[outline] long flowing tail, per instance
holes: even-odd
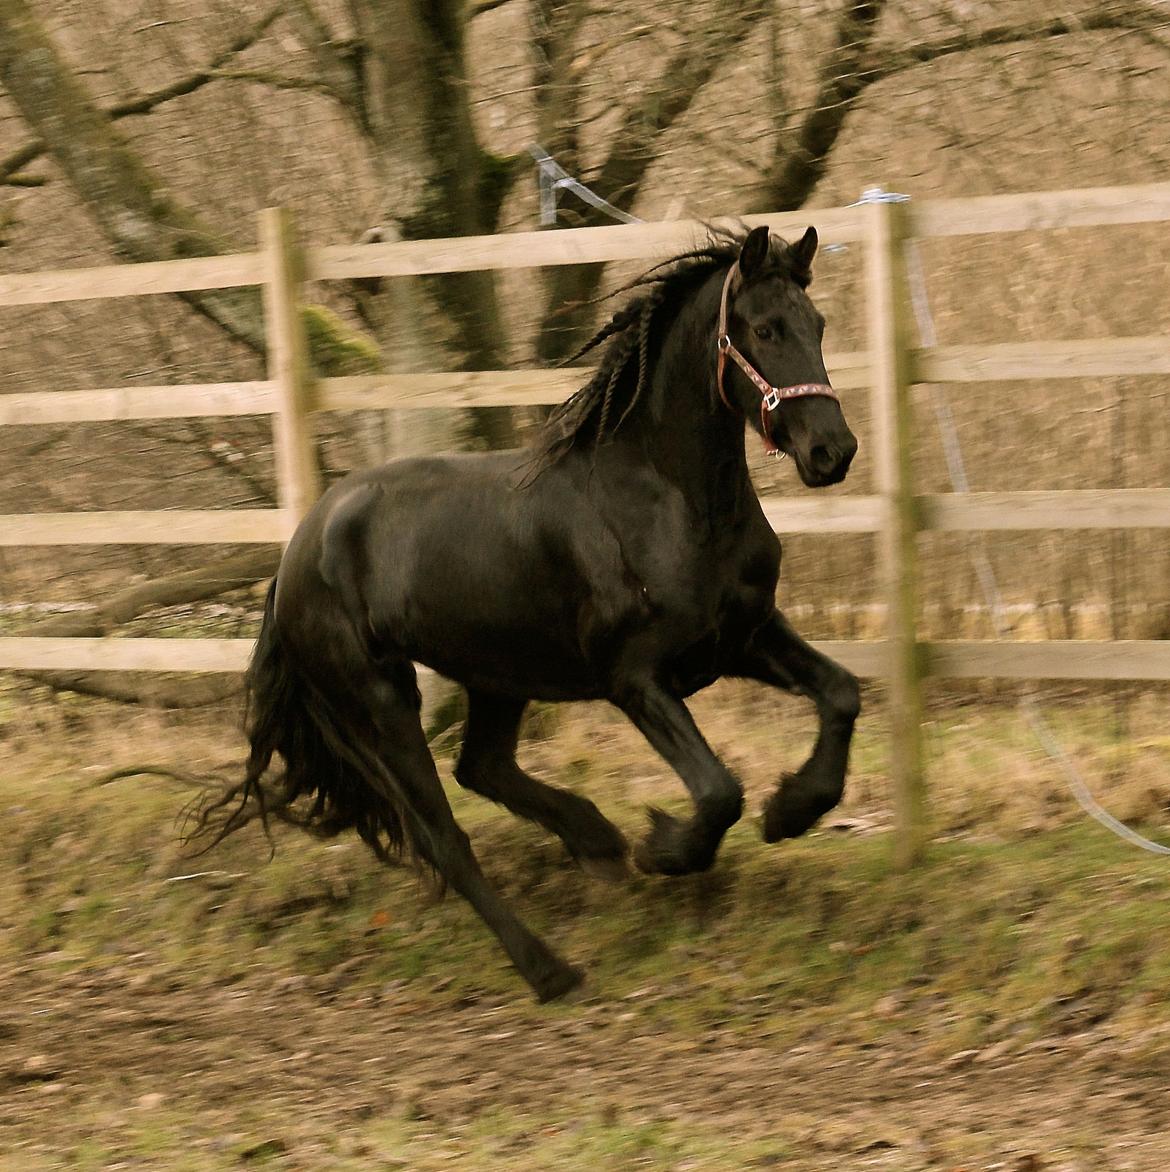
[[[270,816],[327,838],[352,828],[383,862],[391,862],[403,853],[417,857],[405,799],[395,778],[370,747],[370,728],[356,728],[357,718],[343,715],[300,670],[284,648],[275,618],[275,578],[268,592],[261,629],[245,679],[247,703],[245,727],[251,746],[243,779],[213,799],[205,799],[194,812],[194,825],[187,840],[209,839],[203,849],[211,849],[229,835],[259,817],[267,831]],[[265,780],[276,754],[283,760],[283,771]]]

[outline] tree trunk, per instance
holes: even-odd
[[[25,0],[0,0],[0,80],[31,132],[41,140],[118,255],[128,261],[156,261],[215,255],[223,251],[214,231],[172,196],[73,76]],[[187,303],[221,327],[228,335],[259,353],[266,351],[265,330],[259,294],[250,288],[191,292],[180,295]],[[328,334],[314,349],[314,358],[323,362],[325,372],[339,351],[350,361],[355,350],[352,336],[335,319],[325,318],[315,328]]]
[[[356,5],[367,50],[370,118],[377,150],[395,161],[395,199],[386,206],[407,239],[446,238],[495,232],[501,203],[511,181],[514,164],[482,149],[472,119],[465,52],[466,6],[459,0],[414,0],[390,6],[379,0],[363,0]],[[506,339],[494,273],[482,271],[430,278],[425,283],[453,327],[456,369],[497,369],[506,365]],[[514,437],[509,408],[494,408],[469,412],[472,432],[490,447],[508,446]]]

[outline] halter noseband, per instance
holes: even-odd
[[[731,284],[740,270],[737,260],[730,267],[722,289],[717,331],[717,388],[724,404],[730,411],[734,409],[724,389],[724,372],[727,359],[731,357],[761,394],[761,419],[763,440],[766,452],[770,455],[784,457],[784,453],[777,448],[771,437],[768,416],[783,400],[815,396],[827,397],[839,401],[837,394],[829,384],[805,383],[779,388],[770,384],[732,343],[728,331],[728,303]]]

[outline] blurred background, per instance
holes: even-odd
[[[587,3],[440,5],[421,11],[375,3],[198,4],[25,3],[5,5],[54,49],[43,68],[10,69],[0,107],[0,256],[10,272],[253,249],[260,207],[290,206],[305,242],[316,244],[506,232],[540,225],[535,143],[615,205],[648,220],[808,209],[848,204],[874,182],[921,198],[1135,183],[1159,179],[1168,161],[1165,6],[1114,2],[1037,13],[1028,3],[668,5],[655,15]],[[440,278],[322,285],[314,361],[321,374],[378,369],[489,369],[546,362],[567,355],[606,307],[571,308],[630,276],[617,265]],[[933,241],[923,250],[930,309],[942,344],[1158,333],[1169,309],[1162,228],[1153,225]],[[4,429],[0,508],[4,511],[269,505],[275,492],[266,419]],[[83,303],[0,309],[0,378],[6,392],[263,377],[258,301],[212,294],[125,300]],[[974,489],[1140,487],[1167,484],[1166,389],[1145,378],[968,387],[953,397]],[[1002,535],[991,539],[1005,595],[1053,636],[1158,635],[1170,625],[1164,593],[1170,555],[1157,533]],[[533,421],[522,412],[485,409],[472,413],[403,412],[393,423],[329,416],[320,441],[324,467],[332,474],[396,451],[517,443]],[[794,538],[786,559],[789,599],[810,634],[867,632],[873,582],[855,574],[867,538]],[[5,553],[3,588],[9,601],[82,601],[132,570],[151,576],[175,566],[175,550]],[[929,536],[925,621],[953,632],[956,611],[972,636],[989,632],[961,537]],[[821,257],[815,293],[830,323],[828,351],[863,349],[859,248]],[[916,452],[924,492],[949,489],[937,436],[925,411]],[[562,193],[557,226],[611,223],[608,214]],[[802,491],[783,471],[761,469],[760,490]],[[868,492],[869,463],[860,461],[846,491]],[[864,433],[867,402],[856,393],[848,407]]]
[[[13,273],[253,250],[260,208],[290,207],[303,243],[318,245],[502,233],[542,227],[537,146],[615,207],[646,220],[702,218],[842,207],[875,183],[918,199],[1164,182],[1170,155],[1170,10],[1164,0],[1040,4],[1011,0],[666,0],[652,8],[622,0],[281,1],[0,0],[0,270]],[[145,972],[173,1002],[186,967],[213,986],[307,972],[324,981],[356,956],[389,1005],[408,995],[433,1027],[457,996],[516,1000],[506,970],[484,978],[459,950],[482,946],[461,908],[423,909],[405,877],[385,924],[372,859],[277,837],[333,877],[319,882],[295,868],[245,880],[267,851],[259,836],[210,868],[233,879],[169,886],[165,906],[138,898],[181,872],[169,819],[194,775],[230,774],[243,753],[236,678],[42,673],[1,677],[0,735],[13,786],[9,964]],[[1069,874],[1027,853],[1036,832],[1083,833],[1060,766],[1038,750],[1014,710],[1014,683],[931,683],[927,719],[932,815],[939,842],[1008,852],[963,874],[989,892],[913,956],[883,952],[877,975],[858,980],[845,921],[862,903],[890,816],[882,689],[872,685],[832,858],[846,869],[838,886],[799,850],[783,873],[745,825],[729,843],[730,888],[685,887],[674,919],[654,911],[664,888],[636,879],[631,920],[603,931],[622,997],[674,966],[689,998],[701,969],[711,1002],[773,995],[747,958],[729,972],[710,955],[712,900],[751,941],[762,875],[800,875],[838,892],[838,903],[772,891],[808,912],[808,934],[773,944],[785,967],[813,942],[821,969],[867,1023],[850,1044],[877,1045],[919,996],[910,980],[1021,894],[1013,878],[999,894],[989,874],[1038,874],[1036,891],[1118,895],[1109,972],[1147,974],[1119,998],[1147,1039],[1159,962],[1148,902],[1131,885],[1165,881],[1096,839],[1070,847],[1085,862]],[[611,306],[588,304],[645,267],[613,264],[313,285],[311,359],[318,374],[528,368],[566,357]],[[927,240],[920,251],[930,313],[941,344],[1165,335],[1170,308],[1164,224]],[[270,419],[235,417],[0,428],[0,514],[127,509],[265,508],[276,504]],[[101,633],[252,635],[277,547],[0,547],[0,635]],[[975,490],[1162,487],[1170,483],[1170,379],[1144,376],[945,387]],[[260,298],[213,292],[0,309],[0,393],[265,378]],[[1170,549],[1161,530],[987,534],[983,539],[1014,638],[1170,638]],[[1043,688],[1060,739],[1110,809],[1158,834],[1170,819],[1170,755],[1164,686],[1120,683]],[[1005,943],[1029,916],[1005,920],[975,974],[937,962],[977,1004],[924,1027],[938,1062],[1065,1021],[1040,986],[1084,1004],[1086,927],[1070,904],[1035,948],[1048,960],[1034,969]],[[634,836],[645,800],[680,800],[679,784],[631,731],[602,708],[534,713],[524,748],[533,767],[615,805]],[[879,638],[884,620],[870,534],[786,538],[781,605],[808,638]],[[519,445],[540,422],[534,408],[321,415],[317,443],[326,477],[400,453]],[[803,704],[724,684],[696,702],[701,725],[757,797],[803,757],[815,726]],[[507,891],[537,900],[537,919],[575,908],[578,950],[612,897],[577,894],[555,851],[531,830],[460,807]],[[996,629],[963,534],[923,534],[922,637],[991,638]],[[811,293],[828,319],[828,354],[866,348],[861,246],[821,255]],[[778,1151],[798,1168],[952,1166],[984,1149],[942,1145],[936,1164],[889,1135],[886,1166],[817,1152],[808,1123],[792,1124],[789,1148],[745,1148],[744,1162]],[[331,1149],[314,1133],[262,1151],[202,1135],[198,1168],[259,1158],[314,1168],[373,1158]],[[613,1166],[683,1166],[687,1154],[612,1119],[604,1100],[590,1143],[622,1133]],[[952,489],[926,388],[916,388],[915,470],[923,493]],[[432,1159],[426,1097],[399,1087],[395,1137],[413,1168]],[[103,1136],[92,1166],[177,1166],[175,1120],[158,1155]],[[845,406],[863,447],[841,494],[872,493],[867,395],[850,391]],[[921,879],[885,891],[874,938],[931,895]],[[205,934],[210,907],[241,934],[264,903],[264,953],[234,954],[231,931]],[[86,1097],[93,1085],[52,1071],[17,1078],[20,1093]],[[1107,1164],[1103,1123],[1078,1167],[1144,1167],[1140,1138],[1155,1125],[1141,1113],[1131,1119],[1137,1162]],[[563,192],[552,229],[613,223],[611,215]],[[752,456],[760,493],[806,494],[789,467]],[[430,726],[442,767],[457,744],[457,705],[443,705]],[[55,1167],[66,1157],[24,1134],[20,1168]],[[87,994],[81,986],[48,1008],[63,1030]],[[18,1072],[40,1051],[0,1026]],[[1092,1001],[1073,1034],[1121,1013]],[[417,969],[400,967],[404,938],[419,943]],[[154,1093],[149,1063],[135,1074],[134,1095]],[[1064,1099],[1035,1109],[1045,1118],[1076,1115]],[[684,1030],[663,993],[659,1028]],[[128,818],[128,840],[110,834],[111,808]],[[540,1167],[492,1148],[488,1164]],[[154,779],[101,784],[141,765]],[[105,917],[135,925],[121,945]],[[503,1132],[525,1135],[511,1103]],[[573,1163],[550,1138],[546,1161]],[[216,1134],[247,1131],[234,1115]]]

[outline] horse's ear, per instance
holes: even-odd
[[[738,263],[741,272],[746,279],[750,279],[762,269],[770,251],[770,232],[768,226],[760,226],[751,231],[742,245]]]
[[[812,280],[812,263],[818,247],[818,235],[816,229],[810,225],[800,240],[788,247],[797,278],[801,284],[807,286]]]

